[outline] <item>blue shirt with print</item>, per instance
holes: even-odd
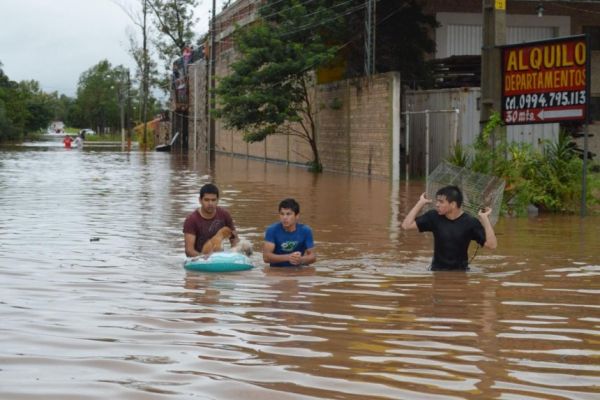
[[[289,254],[298,251],[303,255],[307,249],[310,249],[314,247],[313,235],[310,227],[303,224],[297,224],[294,232],[286,232],[282,224],[279,222],[271,225],[266,229],[265,236],[265,241],[275,244],[274,254]],[[271,266],[294,266],[288,262],[281,262],[279,263],[271,263]]]

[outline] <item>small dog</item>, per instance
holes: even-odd
[[[231,251],[234,251],[245,255],[249,257],[253,254],[252,243],[245,239],[241,239],[236,245],[231,248]]]
[[[203,245],[202,250],[202,254],[208,255],[214,252],[221,251],[223,250],[222,243],[223,240],[228,239],[232,236],[232,232],[230,228],[225,226],[220,229],[216,234]]]
[[[214,252],[223,251],[222,243],[224,239],[229,239],[232,235],[232,230],[228,227],[223,227],[210,239],[204,244],[202,250],[202,254],[208,255]],[[245,255],[249,257],[253,254],[252,244],[248,240],[242,239],[235,246],[231,247],[231,251],[240,253]]]

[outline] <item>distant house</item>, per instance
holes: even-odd
[[[64,133],[65,126],[64,122],[60,121],[52,121],[49,126],[47,130],[49,134],[60,134]]]

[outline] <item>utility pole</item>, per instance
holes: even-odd
[[[497,46],[506,45],[506,0],[483,0],[483,42],[481,58],[481,91],[480,122],[482,129],[488,121],[493,111],[501,112],[501,73],[502,69],[501,60],[501,51]],[[492,146],[494,146],[495,137],[492,133]]]
[[[209,71],[210,75],[209,96],[209,105],[208,110],[209,114],[208,125],[208,146],[209,158],[211,162],[214,155],[215,145],[215,121],[210,112],[214,106],[215,100],[215,74],[216,50],[215,46],[216,42],[216,20],[215,22],[216,14],[216,0],[212,0],[212,12],[210,34],[211,39],[210,50],[210,60]],[[212,162],[210,164],[212,167]]]
[[[123,85],[124,82],[120,81],[119,84],[119,90],[118,94],[119,98],[120,116],[121,138],[121,151],[125,151],[125,109],[124,111],[125,105],[125,95]]]
[[[131,151],[131,138],[132,134],[131,129],[132,116],[131,97],[131,84],[130,71],[127,67],[127,124],[126,122],[127,130],[127,151]]]
[[[115,83],[117,91],[117,98],[119,106],[120,114],[121,145],[121,151],[125,151],[125,105],[126,95],[125,86],[126,72],[128,75],[128,70],[121,68],[117,69],[119,70],[115,70]]]
[[[375,21],[376,5],[376,0],[365,0],[365,26],[364,49],[364,64],[365,74],[368,78],[373,75],[375,71],[375,43],[376,25]]]
[[[147,46],[147,0],[143,0],[143,44],[142,67],[142,90],[143,94],[142,105],[142,113],[143,133],[143,151],[145,152],[147,149],[148,136],[147,131],[147,107],[149,91],[149,58]]]

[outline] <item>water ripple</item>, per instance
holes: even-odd
[[[431,256],[430,236],[399,230],[400,221],[422,192],[422,181],[399,185],[385,181],[331,174],[312,175],[299,168],[219,156],[212,167],[198,155],[124,152],[108,148],[66,152],[58,143],[39,144],[0,150],[0,274],[2,278],[0,399],[152,399],[177,398],[289,400],[324,399],[454,399],[475,398],[532,399],[545,398],[596,399],[600,383],[598,289],[600,220],[564,216],[501,220],[496,227],[500,244],[495,253],[480,249],[470,273],[427,272]],[[213,179],[222,189],[222,205],[229,207],[242,236],[253,242],[255,269],[229,274],[207,274],[183,271],[181,226],[186,215],[198,206],[198,186]],[[311,268],[276,269],[263,265],[260,253],[264,228],[277,219],[277,202],[290,195],[302,203],[302,220],[314,229],[319,261]],[[530,237],[540,238],[532,248]]]

